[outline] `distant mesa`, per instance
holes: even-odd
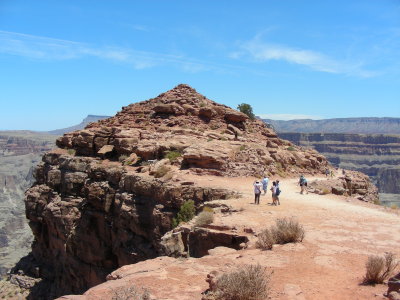
[[[289,121],[267,119],[263,119],[266,123],[271,124],[278,133],[285,132],[317,133],[345,133],[368,134],[400,134],[400,118],[392,118],[386,117],[382,118],[366,117],[361,117],[359,118],[338,118],[317,120],[305,119],[287,120]]]
[[[106,119],[110,117],[111,116],[104,116],[92,115],[88,115],[85,119],[84,118],[80,124],[65,128],[48,131],[49,134],[54,135],[62,135],[68,132],[84,129],[89,123],[96,122],[100,120]]]

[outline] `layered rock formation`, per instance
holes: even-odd
[[[361,117],[359,118],[339,118],[316,120],[307,119],[289,120],[288,121],[278,120],[264,119],[264,121],[271,125],[279,132],[291,132],[314,133],[343,133],[366,134],[400,134],[400,118],[392,118],[386,117],[382,118],[372,117]]]
[[[328,194],[343,195],[355,197],[360,200],[367,202],[375,203],[379,203],[378,191],[375,185],[373,185],[368,176],[360,172],[352,171],[347,170],[342,176],[337,177],[333,178],[329,178],[326,180],[318,180],[311,182],[308,186],[310,192],[316,193],[321,195]]]
[[[175,88],[152,99],[126,106],[116,116],[88,125],[86,129],[66,134],[57,140],[58,149],[47,153],[35,172],[36,182],[26,193],[26,214],[35,237],[32,248],[37,264],[36,272],[52,283],[51,296],[69,293],[80,293],[88,288],[105,280],[107,274],[120,266],[155,257],[170,250],[161,242],[163,235],[172,228],[172,219],[186,200],[194,200],[197,209],[208,201],[236,196],[232,191],[215,187],[211,188],[185,179],[191,174],[208,174],[226,176],[258,176],[264,172],[270,175],[294,175],[300,173],[315,174],[322,173],[328,166],[328,161],[314,150],[305,150],[281,139],[260,120],[251,120],[244,114],[209,100],[187,85],[180,85]],[[247,238],[218,235],[208,246],[200,246],[199,239],[217,234],[220,230],[210,229],[180,235],[185,239],[181,253],[189,246],[191,255],[201,256],[221,242],[223,246],[237,248]]]
[[[297,145],[308,147],[315,149],[326,157],[334,165],[341,168],[359,171],[368,175],[378,187],[380,193],[387,194],[400,194],[400,135],[367,134],[369,135],[360,134],[320,133],[279,133],[279,137],[289,140]],[[392,195],[393,201],[400,196]],[[381,198],[387,199],[386,196]]]
[[[0,134],[0,275],[4,275],[21,257],[29,252],[31,242],[33,237],[24,215],[25,208],[24,203],[24,192],[33,182],[33,169],[40,160],[44,152],[49,150],[54,147],[55,137],[43,134],[27,131],[1,131]]]

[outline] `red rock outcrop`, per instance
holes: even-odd
[[[315,151],[305,150],[281,139],[260,120],[251,120],[244,114],[209,100],[187,85],[180,85],[175,88],[152,99],[126,106],[116,116],[88,125],[85,129],[66,134],[57,140],[58,149],[46,154],[36,171],[36,183],[26,192],[26,214],[35,237],[32,248],[34,257],[40,266],[38,271],[42,277],[52,282],[52,287],[47,296],[80,293],[106,279],[106,275],[119,267],[164,254],[166,250],[161,243],[163,235],[172,229],[172,219],[186,200],[194,200],[197,208],[207,201],[232,197],[234,193],[226,189],[211,188],[185,181],[185,174],[209,174],[225,176],[250,176],[264,173],[283,176],[301,173],[315,174],[323,172],[328,164],[326,159]],[[199,257],[204,255],[216,245],[239,249],[241,244],[246,242],[246,237],[234,235],[210,229],[198,229],[193,231],[179,233],[190,247],[191,255]],[[210,238],[206,244],[199,243],[203,236]],[[164,160],[172,152],[174,156]]]
[[[346,173],[341,176],[321,181],[314,181],[309,184],[309,191],[314,193],[321,194],[327,194],[344,195],[356,197],[358,199],[366,202],[377,203],[379,202],[379,198],[377,186],[373,185],[369,177],[362,173],[356,171],[352,171],[346,170]]]

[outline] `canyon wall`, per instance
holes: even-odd
[[[24,196],[25,190],[31,186],[33,182],[33,172],[34,168],[41,159],[41,155],[55,146],[55,137],[44,134],[27,131],[0,131],[0,275],[4,275],[19,259],[30,251],[30,246],[33,236],[27,222],[25,215]]]
[[[288,121],[278,120],[264,119],[265,122],[272,125],[277,132],[290,132],[313,133],[343,133],[366,134],[400,134],[400,118],[393,118],[362,117],[358,118],[339,118],[316,120],[307,119],[289,120]]]
[[[279,136],[301,146],[313,148],[325,156],[334,165],[338,167],[362,172],[368,175],[378,187],[380,193],[389,194],[400,194],[400,135],[388,134],[352,134],[330,133],[289,133],[281,132]]]

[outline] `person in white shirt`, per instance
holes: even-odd
[[[259,204],[260,198],[262,187],[262,183],[259,181],[255,181],[253,184],[254,188],[255,200],[255,204]]]

